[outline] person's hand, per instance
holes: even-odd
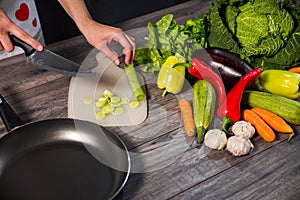
[[[123,53],[125,56],[125,64],[129,64],[133,61],[135,54],[135,43],[134,38],[129,36],[125,33],[124,33],[122,29],[102,24],[98,23],[91,19],[86,24],[85,22],[84,27],[81,27],[81,31],[89,43],[93,46],[98,49],[111,60],[116,64],[119,65],[120,61],[117,54],[111,50],[108,46],[110,42],[115,41],[119,43],[123,48]]]
[[[0,8],[0,50],[5,50],[9,52],[13,51],[14,47],[9,37],[10,33],[28,44],[38,51],[42,51],[43,49],[43,45],[33,38],[18,26],[10,20],[4,10]]]
[[[116,64],[119,65],[120,61],[117,54],[112,51],[108,46],[110,42],[115,41],[119,43],[123,48],[123,53],[125,56],[125,64],[128,64],[132,62],[134,58],[135,48],[135,43],[133,38],[124,33],[121,29],[99,23],[93,20],[83,0],[58,0],[59,2],[68,14],[74,21],[81,32],[90,44],[101,51],[105,55]]]

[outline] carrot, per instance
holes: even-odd
[[[190,136],[194,136],[195,130],[195,126],[193,116],[192,108],[189,101],[186,99],[184,98],[179,100],[179,107],[181,111],[182,116],[184,125],[184,129],[185,129],[187,135]]]
[[[300,66],[296,67],[293,67],[289,69],[288,70],[288,71],[296,73],[299,73],[300,75]]]
[[[276,131],[279,132],[286,133],[290,133],[289,140],[294,136],[294,132],[292,128],[288,125],[284,119],[277,115],[267,110],[261,108],[255,107],[251,109],[251,110],[258,114],[268,125]]]
[[[253,111],[248,109],[245,109],[242,114],[243,119],[246,121],[251,123],[255,128],[257,132],[265,141],[270,142],[274,141],[276,137],[275,133],[274,132],[270,126],[257,114]]]

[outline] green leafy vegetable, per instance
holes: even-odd
[[[191,57],[194,51],[201,48],[206,47],[206,26],[203,18],[199,17],[193,19],[189,19],[182,25],[177,24],[172,14],[166,14],[159,20],[153,25],[150,21],[147,26],[149,32],[147,45],[140,49],[137,49],[135,57],[135,61],[141,64],[147,64],[142,69],[147,72],[155,72],[160,70],[161,65],[165,62],[166,58],[172,55],[178,54],[184,57],[188,60],[191,60]]]
[[[209,46],[225,49],[235,54],[239,54],[241,58],[246,60],[255,67],[261,67],[265,69],[274,68],[283,69],[300,64],[300,32],[299,28],[300,22],[300,7],[295,0],[251,0],[247,1],[243,0],[214,0],[210,5],[209,10],[205,17],[209,22],[209,29],[208,42]]]

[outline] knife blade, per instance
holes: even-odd
[[[10,38],[14,46],[17,46],[23,49],[26,57],[26,61],[31,64],[38,67],[48,70],[63,74],[69,76],[78,76],[82,77],[89,76],[93,76],[96,74],[90,69],[85,68],[76,63],[61,56],[45,48],[41,51],[37,51],[29,45],[15,36],[11,35]]]

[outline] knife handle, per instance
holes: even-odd
[[[32,54],[35,50],[35,49],[23,41],[13,35],[10,35],[10,37],[11,41],[14,46],[17,46],[23,49],[25,53],[26,57]]]

